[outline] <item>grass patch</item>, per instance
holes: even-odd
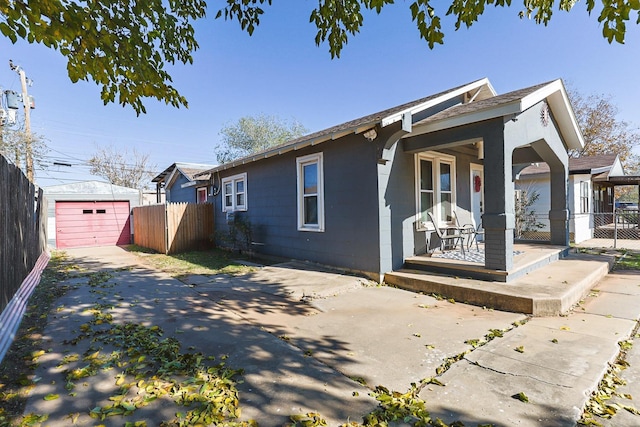
[[[626,252],[619,258],[614,267],[614,270],[640,270],[640,253],[634,252]]]
[[[147,263],[154,268],[167,272],[175,276],[180,276],[196,274],[210,275],[217,274],[231,274],[233,275],[244,274],[255,270],[255,267],[246,266],[237,261],[242,259],[242,257],[219,249],[213,249],[201,251],[191,251],[178,254],[167,255],[156,253],[148,249],[135,245],[130,245],[125,249],[140,256]]]

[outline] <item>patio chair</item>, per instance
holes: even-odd
[[[451,246],[451,250],[455,250],[459,243],[460,245],[460,250],[463,256],[466,257],[464,246],[464,235],[456,228],[448,229],[453,231],[453,233],[443,233],[438,226],[431,213],[427,213],[429,221],[432,223],[433,229],[438,237],[440,242],[440,248],[441,252],[445,252],[447,246]]]
[[[471,245],[475,242],[476,247],[476,251],[479,251],[478,242],[478,236],[482,236],[482,237],[484,241],[484,235],[485,233],[483,227],[482,229],[482,224],[477,224],[479,225],[475,226],[475,222],[473,216],[471,217],[472,225],[473,229],[474,227],[474,231],[467,243],[467,248],[471,248]]]
[[[460,233],[464,236],[467,249],[469,249],[473,240],[475,236],[474,235],[477,229],[473,221],[473,215],[471,218],[472,223],[467,223],[462,225],[457,214],[455,210],[452,210],[452,217],[454,221],[455,226]]]
[[[467,249],[471,248],[474,242],[476,246],[476,251],[479,251],[478,236],[480,236],[484,239],[484,230],[481,224],[476,225],[475,220],[473,215],[470,216],[471,223],[460,225],[459,219],[455,211],[452,211],[452,215],[455,221],[457,227],[460,231],[466,238],[466,245]]]

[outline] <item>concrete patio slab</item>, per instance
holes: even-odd
[[[37,387],[29,401],[26,412],[50,414],[46,425],[57,426],[69,426],[69,414],[80,413],[76,425],[94,425],[95,421],[87,415],[92,407],[109,404],[108,398],[117,392],[114,370],[87,379],[77,385],[79,398],[67,394],[64,368],[56,367],[64,355],[71,351],[81,353],[87,349],[90,339],[74,345],[64,343],[78,336],[80,325],[85,323],[92,317],[85,309],[98,304],[114,304],[112,313],[117,322],[133,322],[159,326],[164,332],[164,337],[173,337],[181,341],[182,351],[201,352],[206,355],[226,356],[230,367],[245,369],[238,386],[243,419],[256,419],[263,425],[283,425],[290,415],[318,411],[332,424],[349,418],[358,419],[375,407],[375,401],[367,395],[368,389],[257,326],[246,322],[241,316],[214,302],[204,299],[191,288],[165,274],[140,269],[115,273],[108,282],[95,287],[81,286],[61,298],[44,334],[44,344],[50,351],[42,358],[37,374],[43,387]],[[181,408],[165,399],[153,403],[143,411],[126,418],[127,421],[144,420],[150,425],[158,425],[164,420],[170,419]],[[110,417],[101,422],[107,426],[122,426],[123,418]],[[59,394],[60,398],[53,401],[46,401],[42,398],[49,393]],[[335,343],[328,339],[323,345],[331,346]],[[280,310],[279,306],[269,308],[274,311]],[[261,304],[269,304],[265,298]]]
[[[593,289],[603,290],[610,292],[631,295],[640,295],[640,281],[636,272],[628,271],[614,271],[602,279]]]
[[[607,367],[607,363],[614,360],[619,351],[616,336],[601,330],[591,331],[587,328],[570,328],[564,318],[534,318],[523,326],[512,331],[503,338],[498,338],[465,356],[465,363],[457,363],[440,378],[446,387],[431,387],[421,393],[421,397],[430,403],[431,412],[449,422],[459,419],[464,422],[489,422],[499,426],[574,426],[591,392],[595,390]],[[607,319],[610,327],[622,331],[619,339],[628,336],[636,323],[622,319]],[[458,412],[462,402],[480,399],[473,406],[478,410],[473,412],[474,419],[468,414]],[[591,320],[591,324],[603,321],[602,316],[582,315],[578,322]],[[526,404],[512,397],[521,391],[530,399]],[[520,347],[522,352],[515,350]]]
[[[256,274],[241,276],[222,275],[187,284],[138,264],[132,254],[115,253],[117,265],[129,267],[115,271],[104,253],[100,256],[87,254],[87,265],[113,275],[106,284],[90,285],[86,277],[72,279],[74,288],[55,303],[41,344],[46,351],[35,374],[40,378],[28,401],[27,412],[49,413],[48,426],[70,426],[69,414],[78,414],[77,426],[96,424],[87,414],[92,407],[106,404],[114,389],[116,370],[102,372],[76,384],[77,396],[69,396],[65,386],[64,367],[57,367],[64,354],[88,350],[88,342],[69,343],[92,315],[86,309],[99,305],[114,316],[114,322],[131,322],[161,326],[165,336],[179,340],[183,352],[199,352],[216,357],[216,364],[225,355],[227,367],[245,369],[238,387],[243,419],[254,419],[264,426],[283,426],[291,415],[317,410],[331,426],[358,419],[378,405],[367,393],[378,384],[402,392],[421,379],[431,377],[445,358],[467,353],[439,378],[446,386],[429,385],[420,393],[432,415],[448,422],[459,420],[470,426],[488,422],[498,426],[574,426],[585,401],[618,350],[618,342],[628,338],[636,325],[625,308],[610,317],[588,312],[602,295],[586,298],[583,304],[563,317],[537,317],[474,350],[464,341],[483,338],[491,329],[505,330],[527,316],[456,303],[389,287],[367,287],[353,277],[277,266],[256,270]],[[167,400],[158,400],[125,421],[145,420],[151,426],[171,418],[179,408]],[[598,294],[620,295],[608,290],[633,289],[628,276],[618,281],[614,277]],[[632,382],[640,369],[637,353],[627,374]],[[106,426],[123,426],[123,417],[110,417],[101,422]],[[529,398],[528,404],[511,397],[523,391]],[[47,402],[42,398],[49,393],[58,393],[61,398]],[[636,303],[630,298],[628,311]],[[514,350],[522,345],[523,353]]]
[[[640,344],[636,338],[633,347],[627,352],[626,361],[630,364],[628,368],[622,371],[621,377],[627,383],[619,387],[616,390],[619,395],[612,397],[611,402],[631,407],[640,410],[640,403],[637,402],[640,398],[640,359]],[[603,427],[637,427],[640,423],[640,417],[624,409],[620,409],[615,415],[608,419],[602,418],[597,418],[597,421],[601,423]]]
[[[501,339],[497,339],[467,355],[466,359],[482,367],[517,377],[529,377],[539,381],[562,387],[587,389],[594,388],[605,369],[601,362],[603,360],[612,360],[620,350],[615,341],[591,335],[585,335],[569,331],[555,339],[556,334],[545,327],[538,327],[535,322],[525,328],[518,328]],[[594,384],[593,378],[598,379]]]
[[[637,320],[639,315],[640,299],[640,295],[635,295],[607,292],[609,291],[602,291],[595,294],[598,295],[590,299],[584,306],[585,313],[595,314],[610,317],[622,318],[632,320]]]
[[[420,397],[427,402],[430,413],[433,418],[439,418],[448,423],[458,420],[469,426],[484,425],[491,425],[495,427],[508,427],[517,426],[574,427],[581,412],[581,406],[585,398],[580,390],[572,389],[539,381],[531,377],[516,377],[510,374],[493,371],[473,364],[466,360],[461,360],[440,378],[447,385],[443,387],[432,385],[422,391]],[[513,397],[522,391],[529,398],[528,404]]]

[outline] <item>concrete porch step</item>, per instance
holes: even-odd
[[[415,270],[422,270],[447,275],[459,276],[488,281],[510,282],[569,255],[570,247],[534,244],[519,244],[514,245],[513,268],[508,271],[485,269],[484,264],[484,248],[481,249],[481,262],[473,261],[470,255],[468,260],[457,257],[453,260],[440,257],[432,257],[424,255],[413,256],[405,259],[405,268]]]
[[[585,296],[601,280],[608,274],[613,262],[611,257],[580,254],[571,254],[564,258],[553,262],[542,268],[530,272],[507,283],[495,281],[486,281],[427,272],[413,269],[402,269],[385,275],[385,283],[400,288],[426,294],[434,293],[462,302],[499,310],[529,314],[536,316],[553,316],[565,313]]]

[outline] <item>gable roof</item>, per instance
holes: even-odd
[[[45,195],[58,194],[139,194],[141,190],[112,184],[108,182],[89,180],[91,181],[86,181],[64,184],[43,187],[43,191]]]
[[[570,157],[568,168],[570,174],[589,174],[596,175],[604,173],[608,176],[609,172],[615,165],[616,161],[619,161],[617,154],[599,154],[601,155],[585,156],[576,158]],[[550,169],[547,163],[542,162],[530,165],[525,168],[520,172],[519,176],[526,176],[542,174],[548,174]]]
[[[201,176],[202,173],[213,167],[213,165],[207,164],[201,164],[180,162],[176,162],[171,165],[152,179],[152,182],[160,183],[163,182],[167,183],[171,181],[175,172],[178,171],[191,181],[198,180],[208,180],[210,175]]]
[[[399,121],[405,113],[415,114],[451,99],[467,94],[474,99],[482,99],[495,96],[495,91],[486,77],[479,80],[387,109],[352,120],[323,130],[306,135],[288,142],[236,160],[216,167],[206,172],[211,173],[235,167],[239,165],[282,154],[290,151],[336,139],[353,133],[357,134],[365,132],[377,125],[384,127]]]
[[[470,103],[457,105],[435,114],[416,123],[413,127],[420,128],[416,133],[427,133],[490,119],[494,118],[520,114],[545,99],[558,125],[558,129],[564,138],[568,149],[581,149],[585,144],[562,81],[556,80],[513,91],[508,93]],[[410,136],[417,134],[413,132]]]

